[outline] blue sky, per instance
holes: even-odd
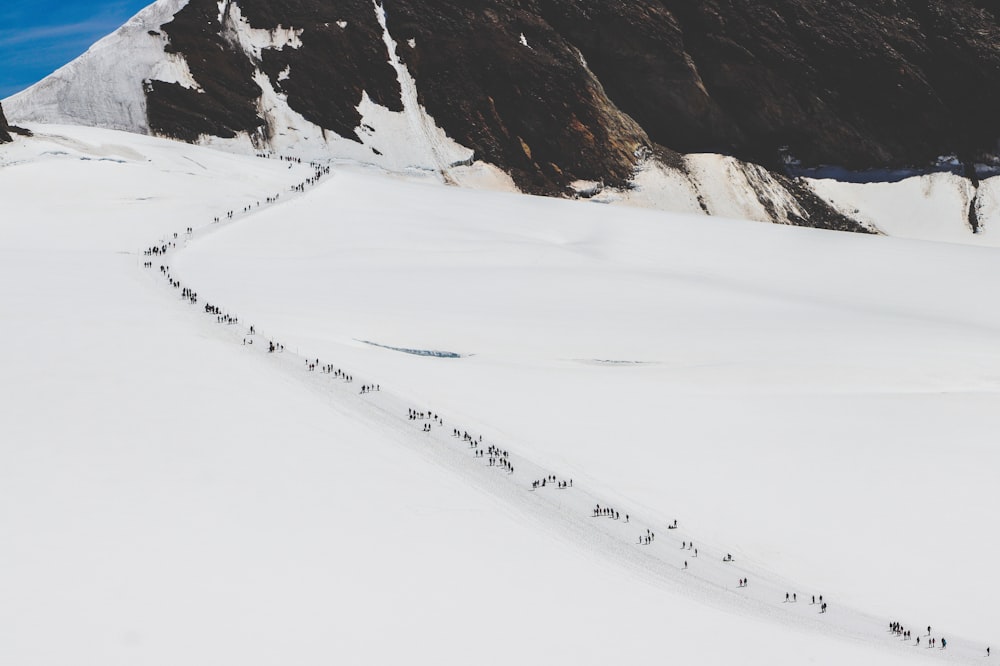
[[[117,28],[153,0],[0,0],[0,100],[29,86],[84,52],[96,41]]]

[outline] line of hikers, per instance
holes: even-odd
[[[474,437],[467,432],[453,429],[452,436],[468,443],[476,459],[485,459],[490,467],[498,467],[513,475],[514,468],[507,451],[493,445],[482,448],[482,436]],[[423,432],[432,432],[432,426],[444,426],[443,418],[435,413],[420,411],[410,408],[407,413],[410,421],[423,421]],[[313,372],[317,370],[352,383],[354,377],[331,364],[322,364],[319,359],[312,360],[306,359],[305,364],[308,371]],[[561,480],[554,474],[532,481],[531,490],[555,486],[558,490],[573,488],[573,479]],[[160,270],[171,286],[181,290],[181,297],[195,304],[198,299],[197,292],[183,286],[171,277],[169,266],[161,265]],[[224,312],[220,307],[206,303],[204,307],[205,313],[216,316],[217,323],[231,325],[239,323],[239,319]],[[314,176],[290,189],[297,192],[304,192],[307,185],[313,185],[330,172],[330,167],[313,164],[316,170]],[[178,245],[173,242],[162,242],[145,250],[144,254],[148,257],[165,255]],[[597,504],[593,510],[593,517],[604,517],[618,521],[623,515],[614,508]],[[897,622],[890,622],[889,627],[890,632],[908,642],[913,634]],[[945,649],[947,645],[947,639],[931,637],[931,627],[927,626],[927,647]],[[655,542],[655,533],[648,529],[638,539],[639,545],[650,546]],[[821,595],[812,595],[810,605],[819,605],[821,613],[827,613],[827,604]],[[284,353],[284,345],[269,339],[268,353]],[[380,391],[380,384],[366,384],[361,386],[360,395]],[[681,550],[692,551],[694,557],[698,557],[698,550],[693,543],[685,540],[681,544]],[[243,345],[252,344],[256,331],[254,326],[250,326],[248,336],[243,338]],[[797,603],[797,593],[786,592],[785,603]],[[748,578],[744,577],[738,579],[738,588],[748,588]],[[265,199],[267,204],[274,204],[281,198],[279,194]],[[735,561],[729,552],[721,560],[728,563]],[[678,529],[677,519],[666,527],[670,530]],[[145,261],[144,268],[153,268],[153,261]],[[226,213],[227,219],[234,219],[234,210]],[[630,523],[630,515],[625,513],[623,523]],[[194,234],[194,229],[189,226],[185,232],[189,235]],[[683,569],[688,569],[688,560],[683,560]],[[248,212],[253,206],[245,206],[242,212]],[[921,637],[917,636],[915,645],[920,646]],[[986,656],[990,657],[990,648],[986,647]],[[302,159],[287,158],[291,163]],[[213,222],[219,222],[221,218],[215,217]],[[173,233],[174,240],[179,234]]]

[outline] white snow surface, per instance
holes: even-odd
[[[547,663],[607,664],[661,657],[702,664],[901,664],[934,660],[978,663],[993,627],[993,474],[997,461],[998,314],[983,306],[1000,281],[995,250],[845,235],[464,190],[344,166],[303,197],[287,191],[310,174],[308,168],[103,130],[33,126],[38,136],[0,149],[0,260],[3,380],[0,384],[0,663],[10,664]],[[169,260],[178,279],[242,319],[227,327],[183,300],[136,251],[175,233],[184,249]],[[469,429],[512,452],[519,471],[510,477],[486,466],[446,433],[451,426]],[[883,632],[890,618],[949,637],[949,651],[916,650]],[[353,385],[304,371],[296,351],[336,363],[359,377]],[[405,405],[441,412],[447,425],[428,434],[405,418]],[[544,468],[576,482],[573,490],[532,492],[529,483]],[[588,517],[594,497],[634,516],[632,524]],[[457,353],[461,358],[415,356],[359,342]],[[210,225],[212,217],[249,206],[253,212],[228,225]],[[264,335],[284,341],[287,354],[261,353]],[[805,598],[824,593],[832,612],[821,617]],[[251,320],[261,333],[250,347],[240,344]],[[359,397],[358,383],[380,382],[381,392]],[[658,533],[653,546],[635,544],[648,527]],[[700,557],[677,547],[680,539],[697,541]],[[799,604],[781,604],[784,591],[799,593]],[[278,206],[254,205],[281,191]],[[185,227],[206,229],[185,242]]]
[[[684,170],[671,168],[654,159],[645,159],[641,161],[632,182],[631,189],[623,191],[607,190],[594,197],[594,201],[601,203],[618,203],[633,207],[684,213],[697,213],[728,218],[785,224],[792,224],[789,211],[802,218],[808,217],[793,196],[762,167],[742,162],[734,158],[716,154],[692,154],[684,157]],[[770,202],[774,215],[762,203],[758,194]],[[587,190],[585,182],[579,186]]]
[[[328,185],[304,198],[213,235],[179,255],[178,273],[310,354],[363,368],[415,404],[428,405],[525,455],[651,515],[660,526],[679,515],[712,556],[727,551],[847,605],[909,622],[962,628],[967,635],[988,636],[995,631],[989,605],[999,586],[985,575],[999,541],[989,525],[997,507],[992,474],[1000,458],[993,436],[1000,424],[1000,351],[996,344],[1000,315],[986,304],[1000,282],[1000,263],[992,250],[599,207],[577,203],[437,189],[342,170]],[[384,347],[452,352],[463,357],[446,359],[403,354]]]
[[[829,179],[811,180],[810,184],[818,194],[844,213],[868,222],[889,236],[997,247],[1000,243],[1000,177],[988,178],[980,183],[977,209],[980,223],[980,232],[973,235],[968,216],[970,202],[976,193],[968,179],[948,173],[912,177],[895,183],[849,183]]]

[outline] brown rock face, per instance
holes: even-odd
[[[1000,121],[1000,9],[995,0],[419,0],[384,0],[388,26],[400,57],[415,78],[420,101],[451,138],[476,150],[476,157],[500,166],[526,191],[554,193],[578,178],[622,185],[630,179],[638,151],[721,152],[780,171],[787,155],[807,166],[834,165],[856,170],[931,166],[941,155],[958,155],[964,162],[997,162]],[[261,90],[252,78],[255,70],[263,72],[292,108],[317,125],[351,140],[361,121],[356,109],[363,93],[392,110],[402,109],[401,95],[371,0],[239,0],[240,13],[254,29],[301,28],[301,48],[265,49],[257,56],[243,51],[223,28],[217,0],[192,0],[164,29],[174,51],[184,54],[203,93],[155,81],[147,87],[150,126],[159,133],[190,140],[202,133],[228,137],[239,131],[257,132],[266,125],[257,108]]]
[[[650,139],[638,123],[620,110],[607,95],[601,81],[586,65],[577,46],[546,20],[539,3],[494,1],[462,3],[451,0],[400,0],[388,6],[388,26],[399,45],[400,56],[416,80],[421,103],[451,137],[475,150],[478,158],[504,167],[523,190],[540,193],[558,191],[575,180],[602,180],[610,184],[624,185],[632,175],[637,149],[650,146]]]
[[[6,143],[11,141],[12,139],[9,132],[9,127],[5,116],[3,112],[2,106],[0,106],[0,143]]]
[[[730,0],[631,0],[627,2],[542,0],[547,19],[578,46],[616,104],[637,120],[654,140],[681,152],[717,151],[775,167],[784,149],[807,165],[833,164],[853,169],[923,166],[945,154],[958,154],[967,159],[984,159],[996,153],[1000,104],[1000,4],[986,0]]]

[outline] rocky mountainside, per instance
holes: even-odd
[[[0,143],[9,143],[12,139],[10,135],[10,129],[3,111],[2,105],[0,105]]]
[[[203,0],[160,0],[74,63],[7,103],[15,120],[78,122],[202,142],[364,159],[390,167],[445,171],[478,161],[502,170],[523,192],[586,196],[613,191],[635,203],[736,214],[779,222],[862,231],[878,226],[814,192],[808,181],[790,176],[829,166],[883,180],[892,172],[952,171],[978,188],[978,174],[997,165],[1000,110],[1000,10],[993,0],[545,0]],[[970,229],[980,225],[976,192],[963,192]],[[695,156],[704,153],[726,156],[710,165]],[[710,184],[728,178],[725,194]]]

